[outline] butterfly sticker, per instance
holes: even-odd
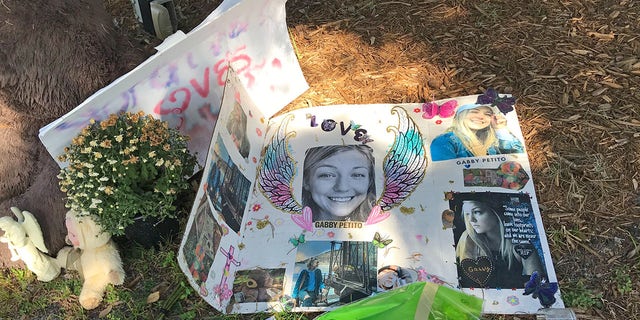
[[[514,105],[516,101],[515,97],[509,96],[504,96],[500,97],[496,91],[492,88],[488,88],[484,94],[478,96],[476,104],[490,104],[497,107],[503,114],[507,113],[514,110]]]
[[[293,244],[294,247],[297,247],[299,244],[304,243],[305,243],[305,234],[303,233],[301,233],[297,238],[295,237],[290,238],[289,241],[289,242]]]
[[[382,249],[383,248],[384,248],[392,242],[394,241],[391,239],[383,239],[379,233],[380,232],[376,232],[372,241],[375,246]]]
[[[295,249],[301,244],[306,242],[305,235],[305,234],[303,231],[298,237],[294,237],[296,236],[290,238],[289,241],[294,247],[286,254],[288,254]]]
[[[558,290],[558,282],[552,282],[554,283],[549,282],[535,270],[531,276],[529,281],[525,285],[524,291],[523,295],[527,295],[531,294],[534,299],[536,298],[540,300],[541,305],[546,308],[548,308],[553,305],[556,301],[555,294]]]
[[[455,114],[455,110],[457,106],[457,100],[449,100],[440,105],[434,102],[424,103],[422,106],[423,115],[421,116],[425,119],[431,119],[438,115],[442,118],[447,118],[451,117]]]
[[[362,125],[356,124],[352,119],[350,122],[350,126],[353,131],[354,131],[360,128],[361,126]]]
[[[375,140],[371,139],[369,135],[363,135],[360,139],[361,144],[366,144],[374,141]]]

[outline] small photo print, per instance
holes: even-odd
[[[207,194],[215,209],[223,215],[225,223],[235,232],[239,232],[241,223],[249,194],[251,182],[246,178],[230,157],[226,148],[219,136],[213,149],[213,154],[210,158],[211,164],[209,173],[207,177]]]
[[[293,289],[290,296],[296,301],[295,305],[299,307],[324,307],[345,304],[367,297],[377,290],[377,249],[371,242],[361,241],[308,241],[298,246],[293,277]]]
[[[531,274],[536,271],[541,275],[546,276],[546,269],[533,210],[530,195],[524,194],[486,192],[484,193],[454,193],[449,201],[450,208],[454,213],[453,229],[457,263],[459,285],[464,288],[524,288],[524,284],[529,280]]]
[[[354,221],[365,222],[376,200],[375,175],[375,161],[372,148],[363,144],[357,145],[334,145],[311,148],[306,151],[303,172],[302,205],[311,208],[313,221]]]
[[[226,127],[229,134],[233,142],[241,156],[246,159],[248,157],[250,149],[250,144],[249,140],[247,136],[247,117],[243,110],[241,105],[236,102],[230,114]]]
[[[206,197],[202,196],[196,214],[183,249],[183,253],[190,273],[195,283],[200,285],[206,282],[208,277],[209,271],[213,262],[214,256],[220,246],[220,242],[223,235],[223,231],[221,227],[214,218]]]
[[[497,169],[463,169],[464,183],[465,187],[497,187],[514,190],[522,190],[531,178],[529,176],[520,163],[513,161],[507,161],[500,164]]]
[[[233,293],[231,303],[243,303],[272,302],[279,301],[283,296],[283,291],[285,268],[277,268],[275,269],[260,269],[242,270],[236,271],[233,286]]]

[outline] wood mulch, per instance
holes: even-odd
[[[640,3],[632,0],[553,0],[525,1],[497,0],[425,0],[421,1],[331,0],[289,0],[286,5],[289,30],[310,89],[285,108],[290,109],[311,105],[416,102],[480,93],[490,86],[519,98],[516,107],[525,138],[544,223],[562,292],[586,293],[598,304],[585,308],[574,307],[581,319],[640,319],[640,256],[638,247],[640,240]],[[158,41],[144,33],[132,17],[130,0],[104,0],[116,21],[128,36],[152,47]],[[186,33],[216,7],[219,1],[197,0],[175,0],[179,12],[180,28]],[[631,279],[631,289],[624,289],[625,279]]]

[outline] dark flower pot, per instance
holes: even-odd
[[[134,223],[125,228],[125,236],[127,240],[134,242],[146,248],[158,248],[160,244],[175,237],[180,230],[179,220],[175,218],[166,218],[161,221],[154,217],[138,217],[134,219]]]

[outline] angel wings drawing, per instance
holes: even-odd
[[[398,126],[388,126],[387,131],[395,134],[394,142],[388,151],[383,161],[384,182],[382,191],[369,213],[365,223],[369,225],[383,221],[390,216],[390,210],[407,199],[424,178],[428,162],[422,137],[417,126],[402,107],[393,107],[390,112],[398,116]],[[295,136],[295,132],[287,132],[287,125],[293,116],[289,116],[284,118],[278,129],[264,150],[258,173],[258,185],[261,192],[275,207],[284,212],[292,214],[293,221],[305,230],[312,231],[313,227],[311,220],[312,210],[309,206],[303,206],[295,197],[293,191],[293,180],[297,173],[296,168],[297,164],[290,151],[289,139]],[[348,174],[351,179],[357,179],[367,174],[365,172]],[[340,197],[334,194],[334,202],[349,201],[351,197]],[[330,171],[323,179],[332,179]]]

